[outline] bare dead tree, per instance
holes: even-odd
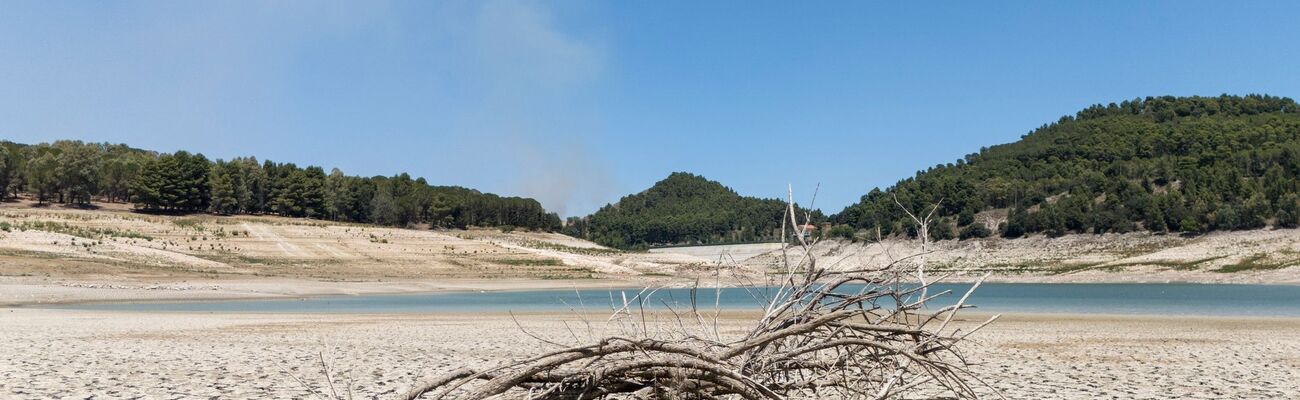
[[[917,263],[916,275],[922,287],[926,287],[925,270],[926,265],[925,258],[930,250],[929,245],[930,239],[929,228],[934,214],[942,203],[943,199],[934,204],[924,216],[920,217],[907,207],[902,204],[897,198],[896,194],[891,194],[896,205],[905,212],[912,221],[916,224],[918,237],[921,243],[921,248]],[[923,288],[922,293],[923,298],[927,294],[927,290]]]
[[[484,369],[464,368],[421,382],[402,395],[400,399],[480,399],[493,398],[568,399],[627,398],[660,399],[704,399],[727,398],[760,399],[813,398],[865,399],[914,398],[977,398],[975,385],[981,381],[966,369],[969,364],[958,346],[972,333],[992,322],[996,316],[966,331],[948,328],[956,312],[971,306],[965,303],[983,279],[976,282],[955,304],[934,310],[925,309],[928,302],[951,292],[928,293],[928,289],[942,279],[926,280],[923,257],[928,245],[927,225],[937,205],[922,218],[903,208],[918,225],[923,250],[915,276],[903,271],[905,257],[882,267],[834,271],[818,266],[814,249],[817,239],[804,234],[810,215],[799,215],[790,189],[782,230],[792,229],[782,248],[783,264],[772,290],[754,297],[766,299],[761,314],[744,333],[723,336],[718,327],[720,289],[716,289],[712,315],[698,307],[693,288],[689,309],[677,310],[665,302],[670,329],[648,329],[646,302],[656,290],[646,289],[629,299],[625,293],[609,320],[625,322],[622,334],[605,337],[587,344],[572,346]]]

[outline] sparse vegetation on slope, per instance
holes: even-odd
[[[26,276],[65,277],[112,276],[117,279],[256,277],[274,277],[337,280],[485,278],[556,279],[584,279],[614,276],[634,276],[643,272],[672,272],[706,260],[684,256],[621,252],[555,233],[517,231],[505,234],[496,229],[473,229],[449,232],[418,230],[268,216],[187,216],[153,215],[129,212],[119,205],[119,210],[89,210],[37,207],[26,201],[0,204],[0,235],[0,276]]]

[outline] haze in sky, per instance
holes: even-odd
[[[252,154],[263,159],[340,168],[347,173],[366,176],[406,171],[435,183],[536,198],[561,215],[582,215],[681,170],[723,182],[745,195],[782,197],[791,182],[804,200],[820,182],[817,206],[833,214],[869,191],[991,145],[1013,141],[1034,128],[1089,105],[1152,95],[1203,95],[1263,93],[1294,97],[1300,88],[1300,4],[1292,2],[1113,1],[1065,2],[818,3],[758,2],[295,2],[0,2],[0,139],[29,143],[66,139],[120,143],[158,151],[191,150],[219,159]]]

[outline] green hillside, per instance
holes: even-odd
[[[907,233],[909,225],[893,200],[894,194],[905,205],[916,208],[942,201],[939,213],[943,218],[932,231],[939,238],[993,234],[1014,238],[1039,231],[1047,234],[1125,232],[1137,230],[1195,232],[1296,226],[1300,215],[1300,200],[1296,196],[1300,174],[1300,108],[1293,99],[1259,95],[1221,97],[1151,97],[1091,107],[1030,132],[1017,142],[990,147],[951,163],[927,169],[884,190],[875,190],[831,218],[834,222],[860,229],[879,229],[886,234]],[[999,226],[984,226],[985,218],[975,218],[990,209],[1009,212]]]
[[[572,236],[588,239],[607,246],[622,248],[637,248],[657,245],[729,243],[775,240],[780,239],[781,223],[787,204],[780,199],[763,199],[741,196],[731,189],[717,182],[685,172],[677,172],[658,182],[646,191],[624,197],[614,204],[606,205],[592,215],[581,218],[570,218],[564,232]],[[822,218],[819,212],[814,218]]]

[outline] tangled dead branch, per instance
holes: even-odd
[[[401,396],[405,399],[479,399],[505,397],[539,399],[586,399],[609,398],[677,399],[743,398],[748,399],[821,398],[857,399],[918,398],[975,398],[978,379],[966,370],[968,363],[957,345],[975,331],[993,321],[997,316],[965,332],[947,329],[956,312],[970,306],[965,303],[978,282],[953,305],[930,311],[925,305],[935,298],[953,293],[928,291],[939,279],[925,280],[923,265],[916,269],[902,268],[905,257],[884,268],[833,271],[817,265],[811,240],[804,232],[809,215],[798,215],[791,195],[784,225],[795,231],[787,237],[784,268],[771,289],[754,296],[766,298],[762,314],[745,333],[724,337],[718,327],[719,305],[715,290],[714,310],[701,310],[693,293],[689,309],[677,310],[665,302],[674,329],[652,331],[647,328],[645,303],[655,291],[647,289],[629,299],[625,294],[610,320],[624,322],[624,333],[485,369],[460,369],[419,384]]]

